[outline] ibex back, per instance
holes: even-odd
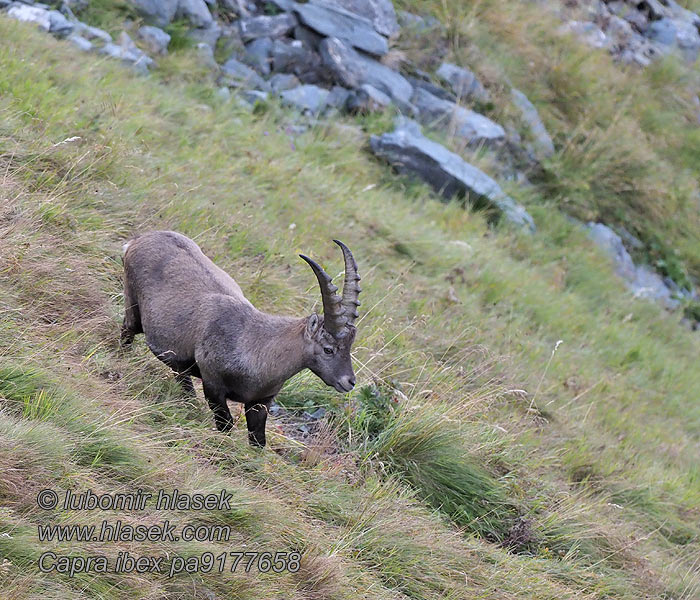
[[[300,255],[313,269],[321,289],[323,316],[315,314],[301,318],[271,315],[257,310],[245,297],[234,279],[208,259],[195,242],[177,232],[159,231],[145,234],[128,242],[124,248],[124,288],[125,314],[121,336],[122,346],[129,347],[136,334],[144,333],[149,349],[175,372],[177,379],[188,393],[194,394],[191,375],[201,378],[206,399],[214,414],[215,424],[221,432],[232,428],[232,419],[226,399],[244,404],[250,444],[265,446],[265,425],[269,406],[286,380],[307,367],[328,385],[341,392],[349,392],[356,385],[350,353],[355,334],[360,279],[355,261],[349,249],[340,241],[334,240],[342,249],[345,266],[345,282],[341,298],[326,271],[310,258]]]

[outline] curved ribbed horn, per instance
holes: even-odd
[[[356,262],[350,250],[345,244],[338,240],[332,240],[340,247],[343,253],[345,266],[345,275],[341,302],[348,325],[353,325],[355,320],[359,315],[357,309],[360,304],[358,297],[361,291],[359,283],[360,279]]]
[[[346,319],[341,299],[336,293],[338,289],[332,282],[331,277],[316,262],[304,255],[298,255],[308,263],[316,275],[320,288],[322,297],[324,316],[324,328],[333,335],[336,335],[344,329],[346,323]]]

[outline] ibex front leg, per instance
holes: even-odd
[[[220,390],[222,389],[203,382],[204,393],[210,408],[213,412],[216,426],[219,431],[228,432],[233,427],[233,420],[226,401],[226,395]]]
[[[263,448],[266,444],[265,427],[269,408],[272,402],[272,398],[262,400],[244,404],[248,433],[248,438],[251,445]]]

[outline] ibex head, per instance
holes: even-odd
[[[360,304],[358,298],[361,289],[359,284],[360,278],[354,258],[348,247],[338,240],[332,240],[342,248],[345,266],[345,277],[342,298],[336,294],[338,288],[333,284],[330,276],[314,261],[304,255],[300,255],[311,267],[317,277],[321,291],[323,306],[323,317],[313,314],[307,318],[305,335],[307,363],[308,368],[328,385],[340,392],[348,392],[355,386],[355,378],[351,361],[350,350],[356,334],[354,323],[358,315],[357,308]]]

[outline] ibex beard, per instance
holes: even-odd
[[[233,424],[226,400],[243,403],[250,444],[261,447],[265,445],[265,426],[269,407],[286,380],[307,367],[328,385],[343,393],[353,389],[355,381],[350,352],[355,338],[360,276],[352,253],[341,241],[333,240],[342,250],[345,266],[345,279],[342,296],[322,267],[308,257],[300,255],[311,267],[320,286],[324,315],[313,314],[300,318],[273,315],[257,310],[245,297],[236,281],[207,258],[196,243],[182,234],[170,231],[157,231],[144,234],[124,244],[124,291],[125,313],[121,335],[121,345],[128,348],[137,334],[144,333],[149,349],[176,373],[176,378],[188,394],[195,395],[191,376],[201,378],[206,399],[213,413],[216,426],[220,431],[229,431]]]

